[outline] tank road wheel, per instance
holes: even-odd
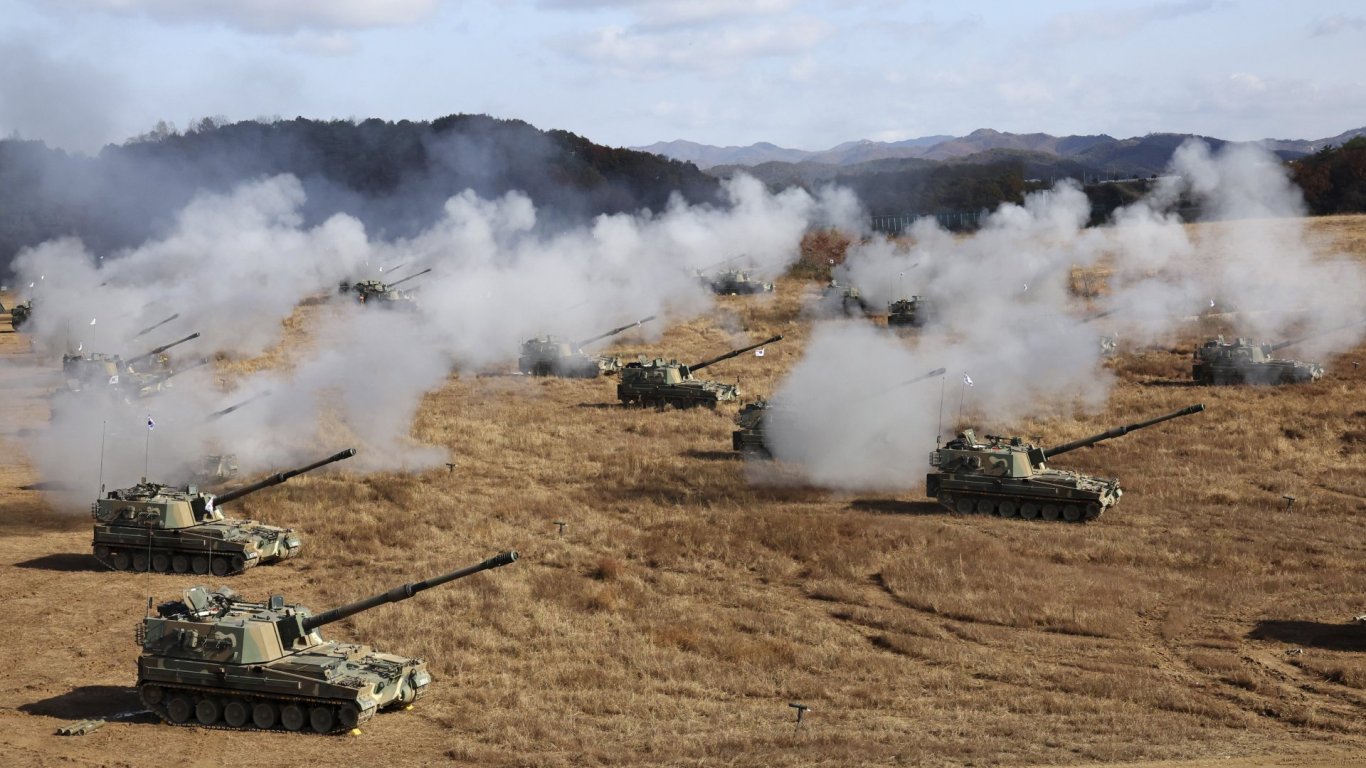
[[[213,574],[220,577],[225,576],[230,572],[230,564],[228,558],[220,556],[216,556],[212,560],[210,568]]]
[[[159,686],[153,685],[143,685],[140,691],[142,701],[151,708],[161,703],[165,695],[164,689]]]
[[[343,704],[338,711],[338,723],[346,730],[351,730],[358,726],[359,722],[360,714],[357,708],[354,704]]]
[[[170,567],[170,556],[164,552],[157,552],[152,555],[151,562],[152,570],[159,573],[164,573],[168,571]]]
[[[110,560],[110,548],[104,545],[99,545],[94,547],[93,553],[95,558],[103,564],[108,564]]]
[[[1069,522],[1080,522],[1082,518],[1082,512],[1080,506],[1076,504],[1066,504],[1062,511],[1063,519]]]
[[[307,721],[307,716],[304,710],[301,706],[294,704],[288,704],[281,708],[280,715],[281,723],[285,729],[294,732],[301,730]]]
[[[998,506],[999,515],[1003,518],[1012,518],[1017,516],[1018,512],[1017,504],[1011,500],[1002,500]]]
[[[132,569],[137,572],[144,572],[148,571],[150,558],[148,554],[144,552],[137,552],[132,555]]]
[[[222,707],[217,699],[210,697],[205,697],[197,702],[195,709],[195,716],[197,721],[204,725],[212,725],[218,721],[222,713]]]
[[[182,724],[188,721],[192,714],[194,709],[189,698],[181,693],[172,697],[168,702],[166,708],[167,715],[172,722],[178,724]]]
[[[1039,515],[1040,511],[1038,503],[1027,501],[1021,504],[1020,511],[1020,515],[1023,519],[1030,520],[1036,519]]]
[[[274,727],[279,718],[279,712],[275,704],[271,702],[266,701],[257,703],[252,707],[251,714],[251,719],[254,726],[259,729],[268,730]]]
[[[1096,519],[1101,515],[1103,508],[1101,504],[1094,501],[1087,505],[1085,518],[1087,521]]]
[[[246,560],[245,556],[239,553],[232,556],[230,561],[231,573],[242,573],[246,568]]]
[[[239,699],[230,699],[223,708],[223,718],[226,724],[234,728],[240,728],[248,722],[251,716],[251,712],[246,702]]]
[[[996,503],[994,499],[984,497],[977,500],[975,509],[978,514],[985,515],[991,515],[995,514],[996,508]]]
[[[334,729],[336,721],[335,713],[331,707],[323,705],[318,705],[311,708],[309,715],[309,723],[314,732],[321,734],[329,733]]]
[[[1061,513],[1061,509],[1059,505],[1055,503],[1045,503],[1042,507],[1042,519],[1049,521],[1055,521],[1059,519]]]
[[[114,569],[121,571],[129,570],[131,566],[131,559],[128,553],[120,550],[121,551],[114,551],[111,555],[111,561]]]
[[[955,508],[958,513],[963,514],[971,514],[975,508],[974,500],[968,497],[961,497],[957,500]]]
[[[194,574],[201,575],[208,573],[210,565],[208,555],[192,555],[190,562],[191,569]]]
[[[189,558],[183,554],[174,554],[171,558],[171,568],[174,573],[186,573],[189,569]]]

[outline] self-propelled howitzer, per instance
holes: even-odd
[[[1216,385],[1241,384],[1269,384],[1273,385],[1299,383],[1319,380],[1323,375],[1323,367],[1319,363],[1277,358],[1273,356],[1275,352],[1310,339],[1363,324],[1366,320],[1358,320],[1353,322],[1297,338],[1275,343],[1259,344],[1240,337],[1230,343],[1221,336],[1206,342],[1195,350],[1192,366],[1192,377],[1196,383]]]
[[[129,370],[135,370],[138,365],[143,362],[156,359],[165,352],[181,344],[183,344],[200,337],[200,333],[196,332],[180,339],[157,347],[141,355],[126,360],[125,364]],[[161,368],[166,367],[162,364]]]
[[[91,506],[95,522],[92,545],[97,560],[115,570],[234,575],[262,563],[290,558],[298,554],[302,542],[295,530],[262,524],[257,521],[225,518],[219,506],[280,483],[295,476],[353,456],[356,450],[348,449],[322,460],[219,495],[202,492],[193,486],[177,487],[145,482],[131,487],[110,491]]]
[[[628,405],[655,405],[661,407],[668,404],[683,407],[702,405],[713,407],[719,402],[735,400],[740,393],[737,385],[694,379],[693,372],[781,340],[783,335],[776,335],[761,342],[730,351],[719,356],[690,365],[681,364],[674,360],[667,361],[660,359],[628,363],[622,370],[617,392],[619,401]]]
[[[1205,406],[1195,404],[1152,419],[1118,427],[1081,439],[1048,448],[1025,444],[1021,439],[987,435],[987,444],[978,443],[973,430],[965,430],[954,440],[930,453],[930,465],[938,469],[927,476],[926,493],[948,509],[963,513],[995,514],[1004,517],[1085,522],[1099,517],[1103,511],[1117,502],[1122,494],[1118,480],[1091,477],[1074,472],[1050,469],[1045,462],[1050,458],[1173,419],[1201,412]]]
[[[606,373],[615,373],[621,369],[621,361],[618,357],[590,356],[583,351],[582,347],[600,340],[619,334],[655,319],[653,315],[576,343],[563,337],[551,335],[530,339],[523,343],[518,363],[520,373],[538,376],[552,376],[570,378],[593,378]]]
[[[314,615],[302,605],[287,605],[280,594],[263,603],[240,600],[232,590],[195,587],[185,591],[183,599],[158,605],[156,615],[146,617],[137,632],[140,648],[137,685],[143,703],[168,723],[238,729],[310,731],[323,734],[347,732],[370,719],[378,710],[407,705],[424,696],[431,679],[425,661],[377,652],[367,646],[323,640],[319,628],[377,606],[410,598],[421,591],[517,561],[517,552],[505,552],[478,564],[423,581],[404,585],[367,599]]]

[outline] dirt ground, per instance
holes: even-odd
[[[1366,370],[1366,344],[1327,361],[1324,381],[1295,387],[1196,389],[1183,382],[1200,327],[1160,348],[1126,349],[1110,365],[1119,379],[1106,410],[1093,416],[1004,426],[1062,441],[1202,400],[1207,413],[1070,454],[1060,466],[1122,479],[1125,498],[1097,522],[1083,526],[949,515],[912,490],[896,494],[838,494],[797,485],[753,483],[768,474],[730,455],[733,404],[714,412],[623,410],[613,404],[615,380],[566,381],[454,375],[428,396],[412,430],[414,441],[449,448],[454,464],[411,473],[353,474],[342,466],[254,495],[232,511],[304,531],[303,556],[230,580],[247,597],[279,593],[319,610],[517,548],[521,562],[333,625],[326,634],[429,660],[436,680],[431,694],[409,710],[379,714],[356,736],[327,737],[166,726],[142,712],[134,688],[137,625],[149,598],[172,599],[196,577],[107,572],[90,557],[90,519],[84,508],[56,508],[23,453],[25,439],[45,424],[52,360],[39,359],[0,321],[0,326],[0,534],[0,761],[5,765],[299,764],[664,765],[1115,765],[1260,768],[1361,766],[1366,758],[1366,629],[1351,620],[1366,609]],[[670,329],[658,346],[618,346],[623,356],[664,349],[691,360],[727,349],[738,321],[752,338],[784,332],[759,367],[751,357],[715,374],[767,394],[798,359],[810,328],[799,309],[819,286],[786,279],[772,298],[721,298],[718,313]],[[1366,217],[1336,217],[1312,226],[1366,259]],[[66,721],[96,717],[115,720],[89,737],[54,736]],[[302,335],[320,315],[306,306],[290,323]],[[796,728],[792,702],[812,707]]]

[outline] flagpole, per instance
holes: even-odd
[[[145,483],[148,475],[149,461],[150,434],[154,423],[149,413],[147,416],[147,432],[145,440],[144,463],[144,472],[143,479]]]

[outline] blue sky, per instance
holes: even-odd
[[[0,132],[85,151],[147,131],[160,119],[183,127],[204,116],[425,119],[458,112],[481,112],[575,132],[604,144],[630,146],[680,138],[722,145],[767,141],[811,150],[857,139],[895,140],[933,134],[965,134],[977,128],[1060,134],[1107,133],[1121,138],[1156,131],[1193,132],[1233,139],[1321,138],[1366,124],[1366,5],[1340,0],[1292,4],[1267,0],[1165,0],[1157,2],[935,2],[880,0],[508,0],[0,0]]]

